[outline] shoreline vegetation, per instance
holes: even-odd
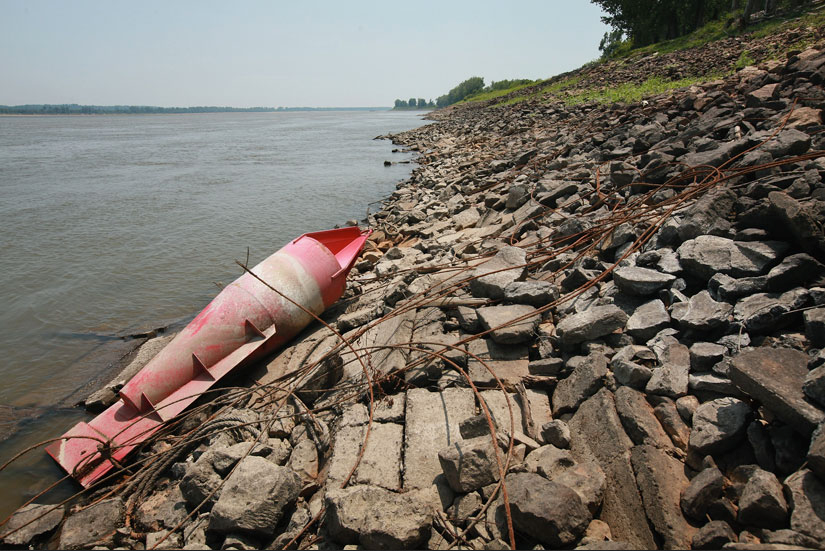
[[[371,107],[259,107],[244,108],[221,106],[167,107],[149,106],[121,105],[108,106],[68,104],[28,104],[14,106],[0,105],[0,116],[39,115],[112,115],[155,114],[186,114],[251,112],[258,113],[264,112],[325,111],[369,111],[390,110],[390,107],[381,106]]]

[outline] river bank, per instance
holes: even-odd
[[[462,105],[431,113],[436,123],[386,137],[418,154],[415,171],[367,221],[375,231],[351,276],[345,298],[322,316],[344,336],[348,346],[318,323],[274,357],[232,381],[232,388],[191,410],[174,433],[158,437],[134,459],[131,475],[85,496],[82,506],[36,506],[14,517],[3,533],[40,518],[6,537],[7,543],[66,548],[94,547],[221,549],[288,548],[559,548],[821,548],[825,542],[825,392],[825,234],[825,136],[823,127],[825,47],[820,44],[716,79],[626,104],[566,103],[556,96]]]

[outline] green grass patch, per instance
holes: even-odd
[[[509,88],[478,93],[467,98],[457,103],[475,102],[488,100],[497,98],[522,89],[535,85],[535,83],[531,83],[527,84],[516,85]]]
[[[561,95],[555,95],[547,100],[556,99],[571,105],[589,102],[595,102],[604,104],[621,103],[632,103],[640,101],[645,98],[692,85],[716,79],[725,75],[719,74],[696,77],[691,77],[675,80],[667,80],[661,77],[652,77],[639,84],[631,83],[622,84],[614,87],[585,90],[573,94]]]
[[[523,101],[548,95],[554,95],[570,88],[574,87],[582,80],[582,76],[578,75],[571,76],[558,79],[548,79],[545,85],[538,84],[540,86],[532,85],[534,87],[525,94],[518,94],[504,101],[495,104],[494,107],[504,106],[519,103]]]
[[[734,65],[734,69],[740,70],[747,66],[752,65],[756,63],[755,59],[751,57],[749,52],[745,49],[740,55]]]

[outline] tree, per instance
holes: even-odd
[[[415,98],[410,98],[408,102],[408,107],[413,108],[415,108],[417,104],[417,102]]]
[[[397,109],[401,109],[407,107],[407,102],[403,100],[397,99],[395,101],[394,107]]]
[[[426,108],[427,104],[426,100],[423,98],[418,98],[417,103],[417,107],[420,109]]]

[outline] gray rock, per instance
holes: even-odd
[[[774,471],[776,468],[775,455],[775,451],[768,432],[760,420],[755,420],[748,426],[747,433],[747,437],[753,451],[756,460],[760,467],[768,471]]]
[[[124,502],[119,498],[111,498],[99,502],[79,512],[67,517],[60,532],[59,549],[89,549],[95,546],[111,544],[117,528],[122,525],[125,512]]]
[[[543,543],[558,547],[565,547],[571,545],[581,537],[592,517],[576,492],[561,484],[555,483],[533,473],[514,473],[507,475],[506,480],[513,522],[516,529]]]
[[[63,518],[65,511],[65,507],[61,505],[38,504],[34,503],[25,506],[17,510],[0,529],[1,541],[7,545],[24,549],[33,540],[49,533],[59,525]]]
[[[461,329],[469,333],[477,333],[479,326],[479,322],[476,311],[475,309],[463,306],[459,306],[456,311],[456,318],[458,321]]]
[[[690,298],[688,302],[674,304],[671,312],[673,320],[677,322],[681,327],[698,331],[708,331],[724,327],[728,322],[728,317],[734,307],[729,303],[715,301],[707,290],[703,290]]]
[[[627,314],[615,305],[590,307],[583,312],[565,317],[557,326],[557,333],[562,342],[566,345],[572,345],[588,340],[600,338],[624,327],[628,319]]]
[[[662,301],[657,298],[638,307],[629,318],[626,325],[627,332],[638,342],[645,342],[651,339],[661,330],[667,328],[670,324],[671,319]]]
[[[811,370],[805,377],[803,384],[803,391],[808,398],[820,406],[825,406],[825,366],[821,366]]]
[[[825,541],[825,486],[810,470],[802,469],[791,475],[784,481],[785,491],[791,511],[790,528],[815,539],[821,544]]]
[[[638,389],[644,388],[650,379],[653,373],[652,369],[630,361],[622,360],[614,361],[610,361],[613,374],[617,383]]]
[[[655,294],[661,289],[669,286],[676,278],[674,275],[664,273],[651,269],[635,266],[628,266],[616,269],[613,273],[613,279],[619,289],[623,292],[631,295],[646,296]]]
[[[655,397],[659,403],[654,407],[653,412],[664,430],[670,438],[673,445],[683,451],[687,451],[690,433],[690,429],[687,425],[678,411],[675,403],[671,400],[665,397]]]
[[[729,189],[721,188],[702,195],[687,211],[682,222],[678,228],[678,234],[681,241],[695,238],[701,235],[710,233],[712,229],[716,227],[720,220],[726,220],[737,199],[736,193]]]
[[[780,223],[787,229],[801,247],[805,251],[817,258],[822,258],[825,253],[825,238],[821,223],[816,216],[805,206],[785,193],[778,191],[768,193],[768,198],[771,213],[775,215]]]
[[[526,186],[520,184],[516,184],[509,187],[507,194],[507,200],[506,198],[505,208],[513,210],[517,209],[529,200],[530,196]]]
[[[515,281],[508,284],[504,289],[504,299],[513,302],[521,304],[525,304],[537,307],[545,306],[559,298],[559,290],[557,286],[545,281]]]
[[[615,408],[613,393],[604,388],[583,403],[569,422],[571,433],[571,449],[575,458],[581,461],[596,462],[601,466],[610,482],[606,487],[600,518],[610,525],[614,538],[627,543],[636,548],[655,548],[656,544],[650,530],[630,459],[630,453],[633,443],[625,433]]]
[[[803,382],[808,373],[807,364],[807,355],[794,349],[761,347],[744,352],[733,358],[729,370],[729,378],[741,391],[759,402],[800,433],[809,434],[825,419],[825,414],[805,399],[802,389]]]
[[[496,451],[489,436],[480,436],[480,437],[467,440],[461,440],[438,452],[438,456],[445,478],[452,489],[459,493],[465,493],[477,490],[500,479],[496,459]]]
[[[691,480],[689,485],[685,489],[681,497],[681,508],[685,515],[695,520],[705,520],[708,511],[712,504],[721,497],[724,486],[724,478],[721,472],[716,466],[710,467],[704,469]]]
[[[517,305],[494,306],[479,308],[477,314],[482,326],[486,330],[494,329],[489,335],[497,344],[518,344],[532,339],[541,320],[540,316],[534,307],[528,305],[516,304]],[[520,317],[525,319],[517,321]]]
[[[470,281],[470,287],[474,296],[498,299],[504,298],[504,290],[509,283],[525,280],[526,272],[526,253],[523,249],[508,246],[501,249],[493,258],[477,267],[472,275],[476,278]]]
[[[585,360],[573,370],[570,376],[558,382],[552,397],[553,410],[558,414],[575,410],[579,404],[594,394],[604,383],[607,372],[607,361],[603,355],[595,353],[587,356]]]
[[[597,513],[602,503],[606,486],[606,478],[604,472],[596,463],[588,462],[581,462],[551,474],[545,473],[545,477],[554,482],[570,488],[581,498],[582,502],[593,516]]]
[[[758,293],[738,301],[733,311],[735,320],[747,330],[752,332],[765,331],[770,331],[788,323],[792,320],[790,313],[806,304],[810,298],[805,288],[797,288],[781,294],[773,293]]]
[[[461,421],[459,425],[459,430],[461,437],[466,440],[484,436],[490,437],[490,432],[489,424],[486,416],[482,413],[468,418]],[[491,416],[494,428],[494,435],[498,428],[495,418]]]
[[[173,529],[186,518],[187,514],[186,502],[178,485],[172,485],[162,490],[153,492],[150,496],[141,502],[134,517],[140,529],[146,531],[159,531],[163,529]]]
[[[737,536],[728,523],[718,520],[714,520],[706,524],[697,531],[693,538],[692,545],[692,549],[722,549],[725,544],[738,541]]]
[[[695,392],[710,392],[730,396],[742,397],[742,393],[738,389],[728,378],[712,373],[704,373],[700,374],[691,374],[689,377],[689,389]]]
[[[175,549],[181,549],[183,543],[181,534],[176,532],[170,534],[167,530],[151,532],[146,534],[146,549],[153,549],[164,550]],[[234,547],[225,542],[221,549],[247,549],[244,547]],[[248,549],[256,549],[256,547],[249,547]]]
[[[715,343],[705,342],[696,342],[689,348],[690,356],[691,369],[695,371],[707,371],[724,358],[727,351],[726,347]]]
[[[188,466],[179,486],[182,494],[187,503],[191,507],[196,507],[203,503],[203,509],[209,510],[219,498],[223,488],[220,487],[222,480],[212,467],[208,456],[205,452],[196,462]]]
[[[400,494],[376,487],[360,485],[341,489],[332,489],[327,491],[325,499],[327,508],[326,527],[330,534],[336,541],[346,544],[359,544],[368,549],[421,549],[430,535],[433,518],[432,509],[412,493]]]
[[[566,368],[564,360],[562,358],[554,357],[549,357],[531,361],[530,361],[528,365],[529,374],[541,376],[559,376]]]
[[[689,379],[689,365],[684,363],[668,362],[662,366],[652,370],[652,375],[645,388],[647,393],[664,396],[675,399],[687,394]],[[686,353],[688,348],[683,345],[678,345],[684,347]]]
[[[675,405],[680,416],[685,422],[692,423],[693,414],[700,404],[697,398],[691,395],[687,395],[679,398],[675,401]]]
[[[726,397],[703,403],[697,409],[693,417],[692,428],[689,443],[689,449],[701,456],[725,452],[735,447],[744,435],[747,427],[748,418],[751,414],[751,409],[747,404],[735,398]]]
[[[786,529],[778,530],[760,530],[760,537],[765,544],[781,544],[787,546],[793,546],[811,549],[816,549],[822,546],[820,542],[815,539],[794,530]]]
[[[770,270],[767,275],[768,288],[772,291],[783,291],[800,286],[812,280],[821,275],[825,267],[814,258],[806,253],[801,253],[792,255],[786,257],[781,263]]]
[[[813,347],[821,348],[825,348],[825,308],[815,308],[817,309],[807,310],[803,315],[805,326],[805,332],[806,336]]]
[[[825,425],[820,425],[814,432],[812,436],[810,445],[807,456],[807,462],[810,469],[822,479],[825,479]]]
[[[541,433],[543,441],[547,444],[563,449],[569,448],[570,442],[570,431],[567,423],[559,419],[555,419],[541,426]]]
[[[643,394],[627,386],[620,386],[615,393],[615,400],[616,408],[625,430],[635,444],[640,445],[645,444],[666,449],[671,447],[671,441],[657,419],[650,404],[646,400]]]
[[[301,480],[297,474],[288,468],[278,466],[267,460],[256,456],[248,456],[241,461],[226,480],[221,496],[213,507],[210,515],[209,530],[224,533],[237,531],[265,536],[272,536],[277,525],[286,510],[297,498],[301,488]]]
[[[631,459],[648,518],[656,531],[662,537],[665,549],[688,549],[696,530],[683,517],[680,507],[680,497],[683,491],[688,485],[683,463],[662,450],[652,446],[643,445],[634,447],[631,451]]]
[[[715,300],[727,302],[732,302],[741,297],[757,293],[768,291],[768,280],[766,276],[745,277],[736,279],[724,274],[718,273],[708,281],[708,289]]]
[[[788,511],[788,506],[783,494],[782,486],[774,474],[757,468],[750,476],[743,489],[739,499],[739,514],[738,519],[742,524],[770,528],[782,528],[786,523]]]
[[[788,248],[786,243],[774,241],[764,242],[737,242],[727,238],[708,235],[701,235],[693,239],[686,241],[676,250],[681,264],[687,272],[707,281],[717,273],[725,274],[735,278],[757,276],[765,273],[770,266],[775,263]]]

